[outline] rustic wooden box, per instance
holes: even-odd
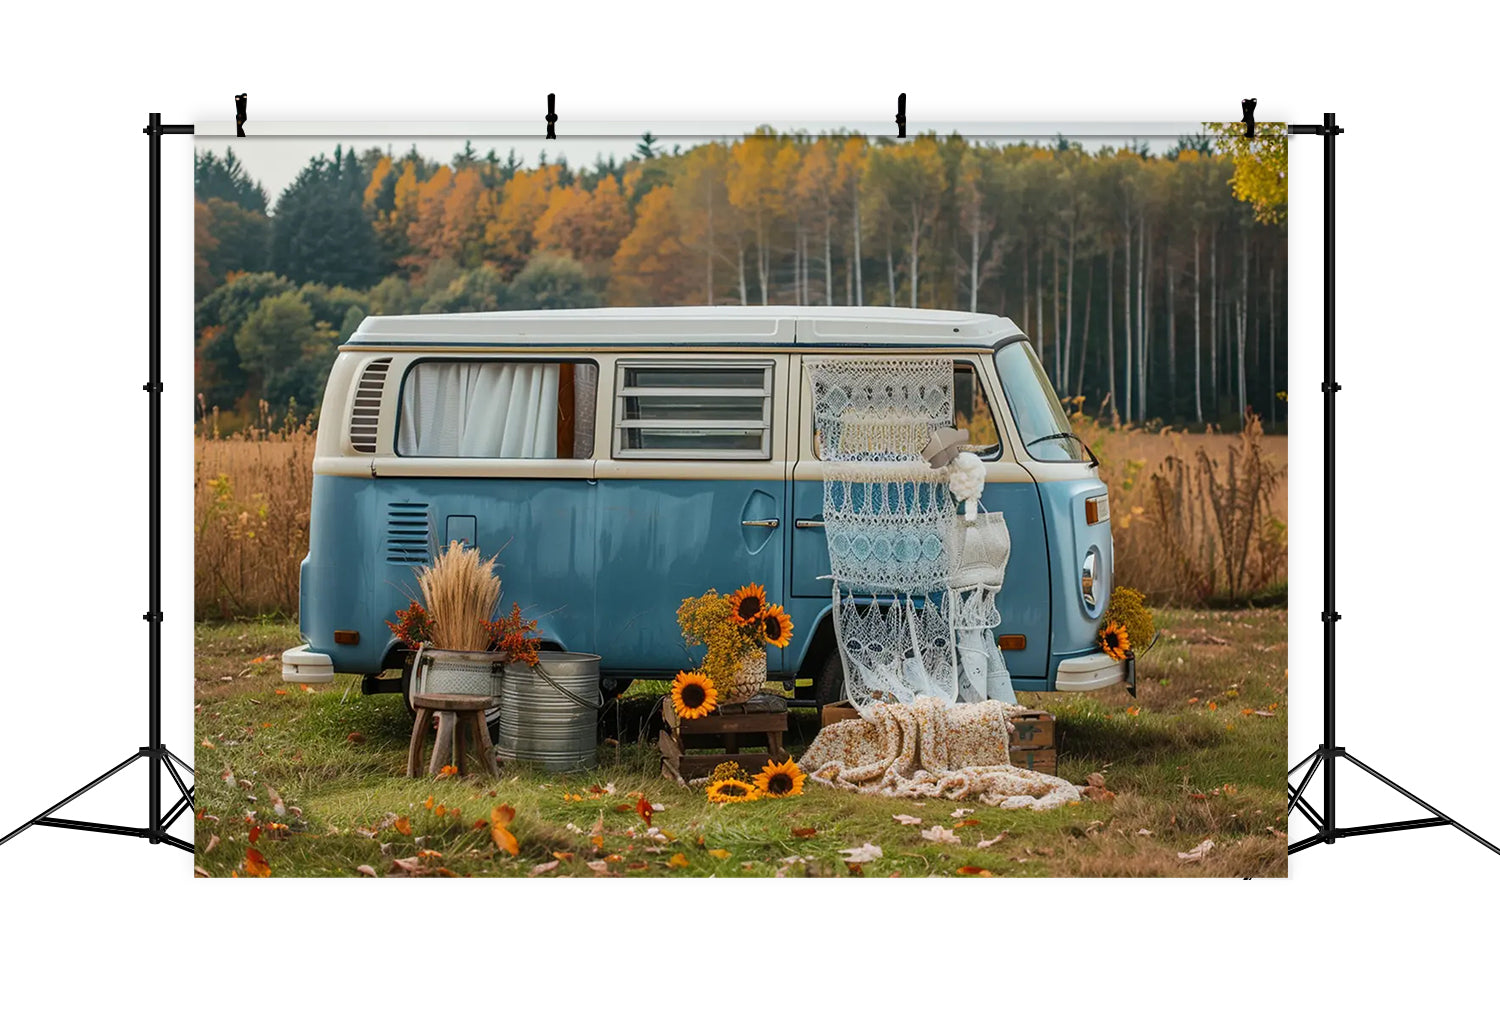
[[[782,742],[787,726],[786,705],[784,699],[762,695],[743,705],[733,705],[699,719],[679,720],[671,703],[663,703],[664,726],[659,736],[663,775],[680,783],[708,776],[717,765],[724,762],[735,762],[751,774],[761,771],[769,760],[783,761],[787,757]],[[712,753],[692,753],[705,748],[712,749]],[[760,749],[743,750],[745,746]]]

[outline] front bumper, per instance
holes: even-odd
[[[307,644],[284,651],[282,657],[282,677],[284,682],[307,684],[324,684],[334,682],[334,670],[331,657],[326,654],[310,651]]]
[[[1116,660],[1100,650],[1094,653],[1064,660],[1059,663],[1056,678],[1055,689],[1060,692],[1086,692],[1105,688],[1117,684],[1128,682],[1128,668],[1131,663],[1127,660]]]

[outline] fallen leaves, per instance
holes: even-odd
[[[1008,831],[1003,831],[988,840],[982,840],[977,843],[975,848],[984,849],[994,845],[1009,837]]]
[[[1201,860],[1216,846],[1212,839],[1206,839],[1188,852],[1179,852],[1177,856],[1181,862],[1195,862]]]
[[[962,840],[951,830],[934,824],[931,828],[923,830],[920,834],[923,839],[933,842],[959,844]]]
[[[535,865],[528,873],[528,877],[537,877],[555,870],[561,863],[557,859]]]
[[[513,856],[519,855],[519,847],[517,839],[506,827],[512,822],[515,816],[515,809],[509,805],[502,804],[493,808],[490,817],[490,832],[492,840],[498,848]]]
[[[842,849],[838,852],[844,855],[845,864],[864,864],[880,858],[884,855],[880,847],[867,842],[858,847]]]
[[[687,867],[689,862],[685,854],[679,852],[675,854],[666,862],[668,867],[674,870]]]
[[[396,831],[405,836],[412,836],[412,830],[409,819],[405,816],[399,816],[390,824]]]
[[[1106,787],[1104,777],[1100,772],[1089,773],[1086,780],[1087,784],[1080,792],[1088,799],[1099,801],[1111,801],[1117,795]]]
[[[922,818],[903,814],[895,814],[891,817],[896,823],[909,826],[922,824]]]
[[[653,805],[644,797],[640,797],[635,806],[635,811],[649,828],[652,823]]]
[[[204,853],[211,853],[219,844],[221,840],[219,834],[211,834],[205,847]]]
[[[247,849],[243,867],[246,874],[253,877],[264,878],[270,877],[272,873],[268,860],[259,850],[252,847]]]
[[[802,828],[795,828],[791,830],[791,834],[794,838],[803,839],[811,838],[817,835],[817,829],[813,827],[806,827]]]
[[[977,826],[982,823],[977,818],[969,818],[959,822],[952,827],[956,830],[961,828]]]
[[[352,731],[346,735],[346,741],[352,745],[364,744],[365,738],[359,731]]]
[[[356,870],[358,874],[369,877],[378,877],[376,871],[372,866],[362,864],[357,867]]]
[[[961,876],[980,877],[994,877],[993,873],[986,869],[971,865],[965,865],[956,869],[956,874]]]
[[[950,814],[950,817],[957,819],[964,818],[972,814],[974,809],[964,808],[958,808]]]
[[[707,851],[711,856],[721,860],[726,859],[730,856],[730,852],[725,849],[711,849]]]

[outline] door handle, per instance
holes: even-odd
[[[772,519],[742,520],[742,526],[753,527],[763,527],[773,529],[778,528],[780,524],[780,518],[770,518]]]
[[[794,523],[796,529],[823,528],[825,524],[823,520],[809,519],[796,519]]]

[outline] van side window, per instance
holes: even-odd
[[[969,444],[982,459],[998,454],[1001,449],[998,429],[984,392],[983,385],[973,364],[961,361],[954,361],[954,409],[955,427],[969,430]]]
[[[421,360],[410,365],[402,386],[397,427],[396,454],[409,457],[592,459],[598,372],[596,362],[469,360]]]
[[[693,363],[678,361],[622,361],[617,364],[614,457],[718,459],[769,459],[770,435],[773,364],[769,361]]]
[[[982,458],[990,458],[1000,453],[1001,447],[998,429],[985,393],[983,384],[973,364],[962,360],[954,360],[954,426],[969,430],[969,448]],[[815,454],[819,447],[815,424],[812,428],[813,444],[812,449]]]

